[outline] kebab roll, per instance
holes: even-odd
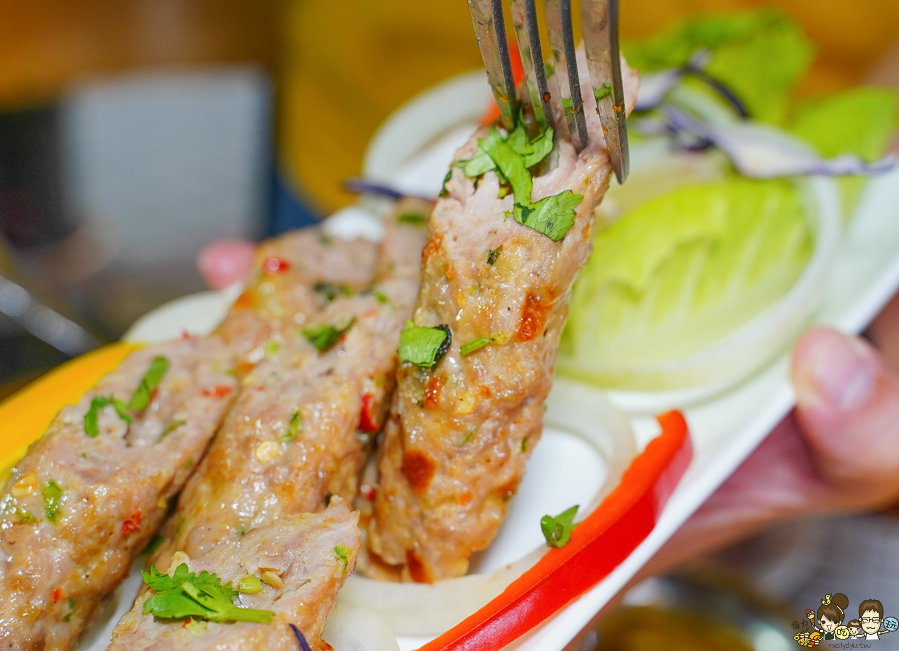
[[[567,136],[545,131],[530,137],[521,125],[510,134],[483,127],[460,149],[431,218],[422,260],[422,281],[411,327],[403,333],[398,385],[379,458],[379,483],[368,538],[371,552],[401,573],[402,579],[429,582],[465,574],[472,554],[487,547],[496,535],[523,475],[525,463],[541,436],[543,405],[551,386],[557,350],[567,312],[572,282],[590,254],[595,210],[608,185],[611,168],[598,115],[588,111],[589,145],[578,153]],[[625,70],[626,97],[636,97],[637,74]],[[564,124],[564,116],[556,115],[556,124]]]
[[[179,492],[221,422],[236,393],[237,382],[231,373],[235,359],[217,337],[191,337],[141,350],[130,355],[74,405],[64,406],[49,428],[14,469],[0,500],[0,648],[21,650],[72,649],[83,629],[100,614],[110,594],[127,575],[132,561],[144,548],[162,523],[170,501]]]

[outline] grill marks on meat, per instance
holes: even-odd
[[[507,217],[513,209],[513,196],[498,198],[499,182],[495,172],[487,172],[477,184],[455,166],[446,187],[448,194],[437,202],[429,226],[429,238],[422,255],[422,283],[413,321],[422,327],[449,324],[453,332],[451,349],[437,365],[427,370],[407,364],[399,368],[397,389],[379,456],[380,478],[369,535],[369,549],[385,563],[399,567],[403,579],[427,582],[465,574],[470,556],[490,544],[505,516],[508,502],[520,484],[526,460],[542,432],[543,403],[550,389],[558,344],[567,312],[571,285],[591,250],[593,212],[609,183],[610,167],[597,115],[588,111],[591,142],[579,155],[567,139],[556,141],[557,167],[534,181],[533,201],[568,190],[584,196],[572,228],[559,243]],[[491,344],[463,357],[459,346],[484,336],[493,338]],[[471,158],[486,130],[480,131],[457,153],[456,160]],[[626,96],[636,97],[636,74],[626,73]],[[442,389],[435,398],[435,381]]]
[[[298,334],[283,342],[278,351],[255,367],[243,381],[239,397],[194,477],[190,480],[179,501],[178,511],[166,527],[166,541],[155,559],[159,566],[167,566],[176,550],[192,557],[206,553],[218,545],[235,541],[256,528],[267,526],[280,518],[321,510],[329,494],[353,500],[366,454],[356,429],[379,429],[386,412],[386,401],[392,390],[399,333],[412,308],[418,289],[418,262],[425,235],[423,228],[391,222],[378,261],[378,282],[371,292],[336,298],[308,322],[307,327],[332,325],[343,329],[353,318],[355,322],[332,348],[321,354]]]
[[[295,651],[299,646],[288,624],[294,624],[304,635],[311,648],[316,651],[330,648],[321,640],[321,633],[339,590],[354,568],[359,544],[358,514],[350,512],[342,500],[335,498],[327,509],[319,513],[282,518],[269,526],[255,529],[238,540],[232,540],[187,561],[190,570],[197,573],[205,570],[235,584],[244,576],[259,576],[266,570],[275,572],[283,582],[283,587],[276,588],[266,584],[257,595],[239,595],[239,606],[274,611],[276,615],[269,624],[234,623],[222,624],[202,622],[185,629],[182,622],[168,623],[155,621],[152,615],[142,615],[143,604],[150,595],[149,590],[138,598],[133,608],[117,625],[109,651],[133,651],[171,649],[215,649],[219,651]],[[342,544],[351,551],[345,562],[336,555],[335,548]],[[175,568],[171,567],[167,571],[170,575]]]
[[[253,269],[245,290],[236,302],[217,332],[238,356],[241,371],[246,372],[264,358],[264,346],[269,339],[278,342],[288,339],[328,302],[330,293],[343,290],[359,291],[370,285],[376,258],[376,245],[363,239],[348,241],[328,236],[319,228],[308,228],[288,233],[260,244],[256,252]]]
[[[16,467],[0,498],[0,649],[70,649],[88,623],[101,612],[106,597],[127,575],[132,560],[147,544],[163,520],[169,500],[180,490],[193,466],[197,463],[236,393],[236,380],[226,372],[234,366],[233,357],[218,338],[194,337],[134,352],[74,405],[64,406],[44,435]],[[86,435],[84,419],[94,397],[111,395],[127,403],[155,356],[165,356],[171,364],[146,410],[132,415],[133,423],[128,427],[111,405],[100,411],[97,437]],[[181,420],[181,424],[161,436],[168,426]],[[52,480],[62,491],[46,488]]]

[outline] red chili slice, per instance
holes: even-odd
[[[273,275],[290,269],[290,263],[280,258],[273,257],[265,260],[263,264],[263,269],[268,275]]]
[[[141,512],[138,510],[128,519],[124,521],[121,528],[121,532],[123,536],[129,535],[131,533],[140,529],[140,524],[142,516]]]
[[[378,421],[379,421],[378,414],[375,413],[374,399],[374,395],[370,393],[365,393],[362,397],[362,407],[360,417],[359,429],[364,432],[371,433],[375,433],[380,429]]]
[[[570,542],[563,547],[551,549],[531,568],[506,588],[504,592],[470,617],[423,647],[418,651],[497,651],[542,623],[611,573],[651,532],[661,511],[692,459],[692,448],[687,424],[680,411],[671,411],[656,417],[663,430],[630,465],[617,488],[573,531]]]
[[[61,588],[56,588],[53,592],[52,594],[52,598],[54,602],[58,602],[62,597],[62,592]]]
[[[207,388],[202,391],[202,395],[209,397],[214,397],[219,398],[224,397],[230,394],[233,388],[223,385],[216,385],[216,386]]]

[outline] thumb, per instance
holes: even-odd
[[[876,350],[864,341],[827,328],[818,328],[805,333],[794,349],[792,373],[797,395],[797,419],[820,474],[835,490],[838,502],[849,508],[867,508],[889,504],[899,493],[899,381],[889,370]]]

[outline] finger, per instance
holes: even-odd
[[[820,473],[849,508],[871,508],[888,504],[899,495],[899,382],[873,347],[857,337],[851,337],[829,329],[819,328],[809,332],[797,343],[793,358],[793,378],[797,395],[797,416]]]
[[[246,277],[252,265],[255,246],[251,241],[234,239],[213,242],[203,248],[198,257],[197,262],[198,269],[205,282],[213,289],[222,289]]]
[[[688,560],[750,536],[777,521],[803,512],[826,501],[832,491],[817,470],[808,445],[801,435],[792,412],[779,424],[759,446],[688,520],[647,566],[644,576],[662,573]]]
[[[867,334],[880,351],[889,368],[895,372],[899,372],[899,294],[896,294],[875,319],[867,330]]]

